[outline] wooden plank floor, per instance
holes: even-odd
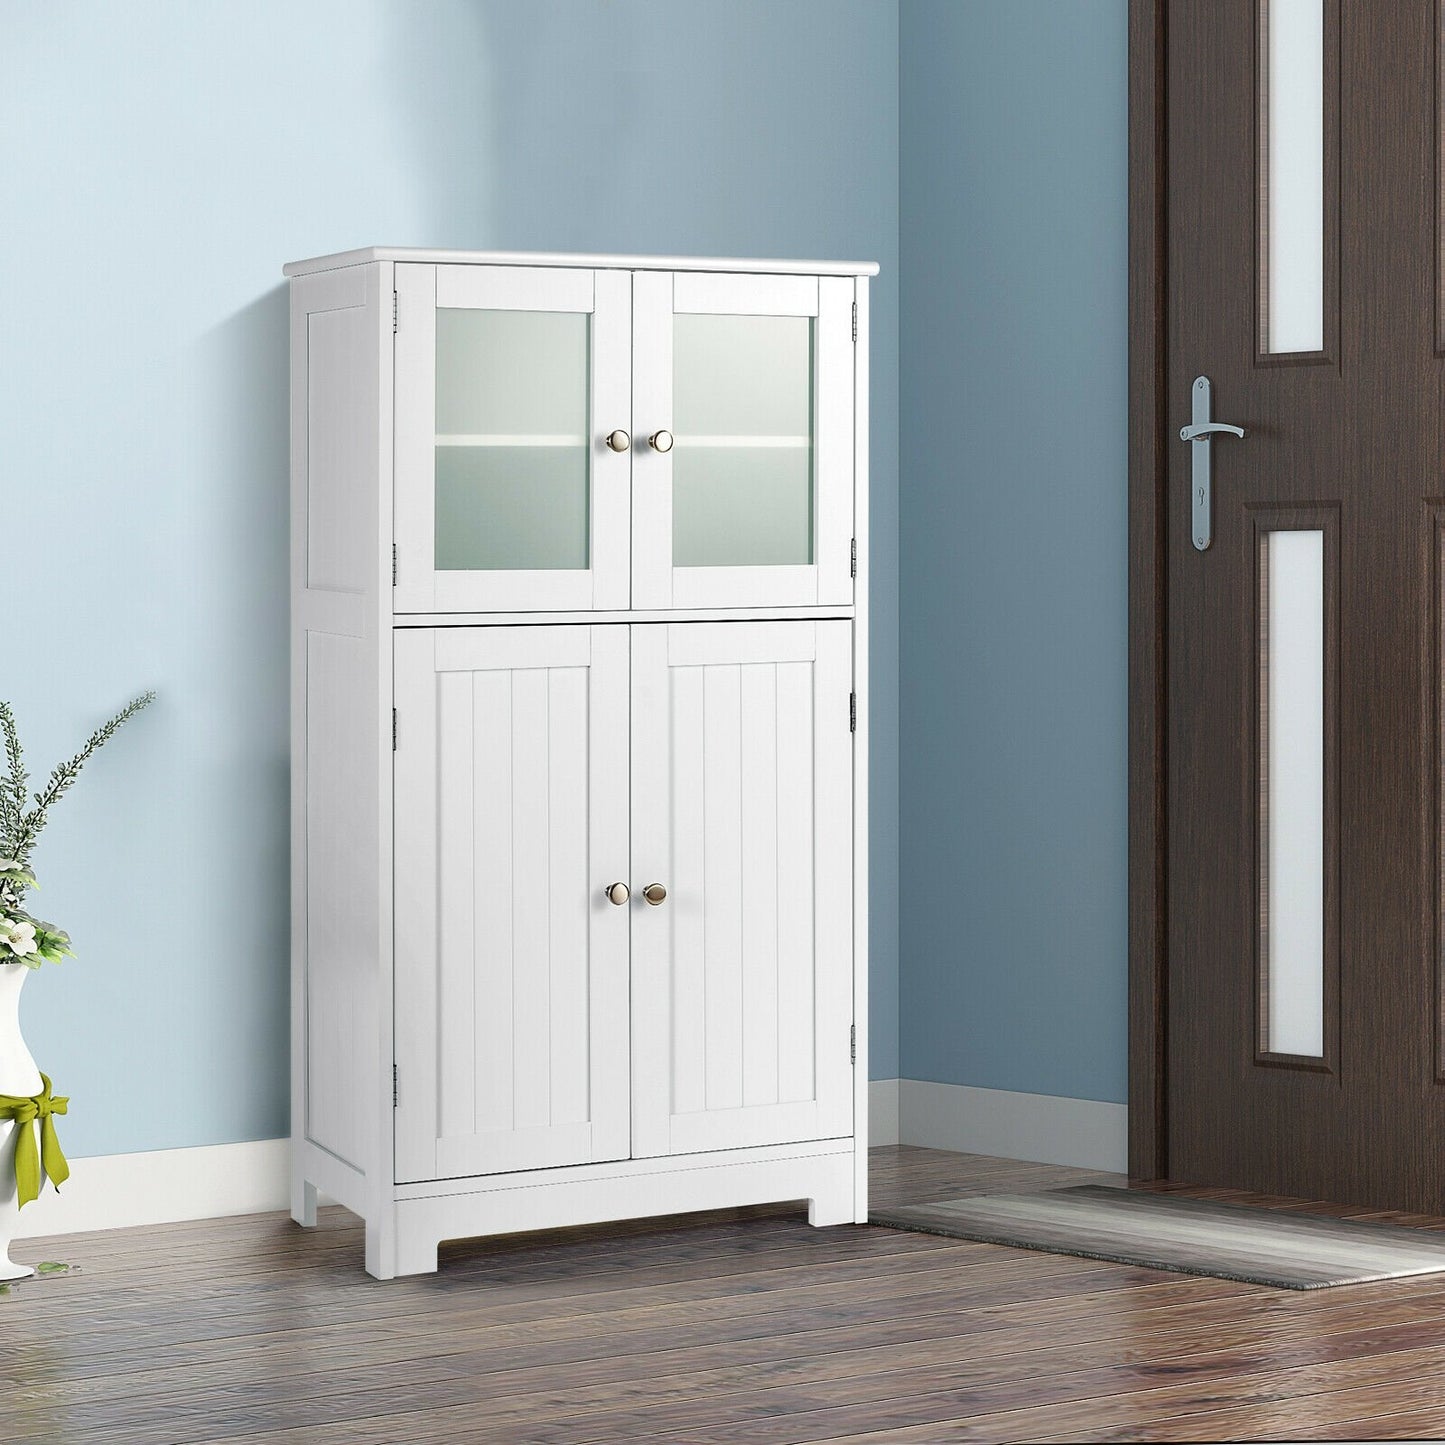
[[[445,1246],[439,1275],[380,1284],[363,1275],[360,1226],[335,1208],[308,1234],[276,1214],[19,1243],[17,1257],[71,1262],[79,1271],[19,1284],[0,1299],[0,1442],[292,1442],[297,1445],[411,1445],[415,1442],[668,1442],[673,1445],[776,1445],[780,1442],[1375,1440],[1445,1436],[1445,1277],[1297,1293],[867,1227],[813,1231],[792,1207],[719,1213]],[[874,1151],[875,1202],[905,1202],[1111,1179],[1079,1171],[907,1148]]]

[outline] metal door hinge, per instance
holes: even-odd
[[[399,1095],[398,1069],[395,1063],[393,1065],[393,1108],[398,1107]]]
[[[399,301],[398,292],[394,289],[393,294],[393,333],[396,334],[399,328]]]
[[[852,303],[852,341],[856,343],[858,336],[858,307],[856,301]]]
[[[398,566],[398,551],[397,544],[394,543],[392,549],[392,581],[394,588],[397,584]]]
[[[394,706],[392,710],[392,746],[394,753],[397,749],[397,739],[398,723],[397,710]]]
[[[856,578],[857,572],[857,549],[856,538],[852,538],[850,544],[850,577]]]
[[[856,1024],[850,1026],[850,1062],[856,1065]]]
[[[849,710],[850,732],[856,733],[857,725],[856,693],[850,693],[849,706]]]

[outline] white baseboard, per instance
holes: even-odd
[[[15,1238],[30,1238],[289,1209],[289,1140],[272,1140],[71,1159],[71,1177],[59,1193],[47,1183],[40,1197],[22,1210]],[[870,1143],[897,1144],[899,1135],[898,1079],[870,1083]]]
[[[289,1141],[272,1140],[71,1159],[71,1179],[59,1194],[47,1184],[40,1198],[21,1210],[17,1239],[289,1209]],[[902,1079],[870,1082],[870,1145],[905,1144],[1122,1172],[1126,1167],[1126,1106],[1115,1104]]]
[[[272,1140],[71,1159],[71,1178],[58,1194],[47,1182],[41,1196],[21,1210],[17,1239],[289,1209],[289,1140]]]
[[[898,1082],[898,1142],[905,1144],[1124,1173],[1127,1167],[1127,1106],[1120,1104],[903,1079]]]
[[[868,1142],[870,1147],[899,1144],[899,1078],[869,1081],[869,1097]]]

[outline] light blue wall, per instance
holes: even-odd
[[[1126,3],[1114,0],[904,0],[901,13],[901,758],[901,1070],[904,1077],[1113,1101],[1125,1099],[1126,855]]]
[[[873,453],[875,564],[875,1074],[896,1075],[897,621],[897,7],[874,0],[543,0],[223,0],[131,0],[125,5],[14,0],[0,12],[0,129],[4,198],[0,267],[6,278],[0,364],[4,644],[0,694],[15,701],[37,770],[71,748],[110,707],[149,684],[161,701],[102,756],[60,809],[37,854],[41,911],[70,927],[80,958],[29,982],[23,1013],[34,1053],[74,1102],[65,1137],[75,1155],[263,1138],[286,1132],[286,304],[278,273],[284,259],[366,244],[877,258]]]

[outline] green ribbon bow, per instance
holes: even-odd
[[[70,1171],[57,1137],[53,1115],[67,1113],[68,1097],[51,1098],[52,1080],[42,1072],[42,1090],[33,1097],[0,1095],[0,1121],[12,1119],[17,1123],[14,1156],[14,1168],[20,1206],[38,1198],[41,1186],[41,1167],[56,1189],[69,1177]],[[29,1126],[38,1122],[39,1143],[37,1148],[36,1133]]]

